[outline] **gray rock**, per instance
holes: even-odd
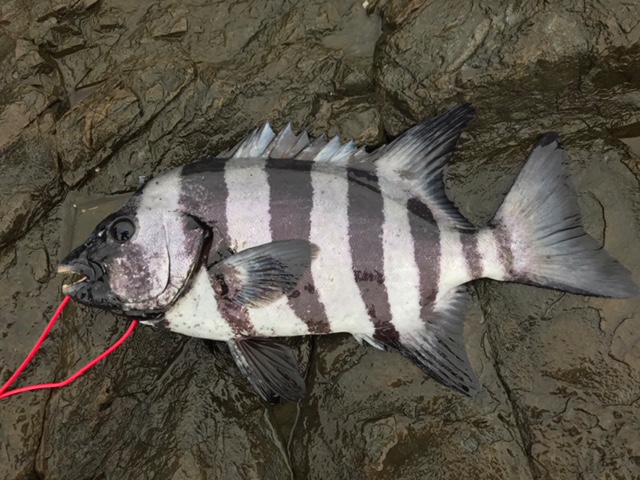
[[[425,116],[465,100],[476,104],[479,118],[466,134],[447,179],[450,193],[465,214],[480,226],[494,214],[533,144],[545,131],[559,130],[567,149],[588,230],[640,278],[640,168],[637,157],[613,135],[639,137],[640,6],[625,1],[583,2],[579,8],[551,2],[515,4],[498,0],[450,3],[419,0],[352,2],[327,1],[128,2],[123,0],[31,2],[9,0],[0,5],[0,360],[0,382],[5,380],[26,355],[60,300],[60,279],[50,275],[74,238],[67,204],[80,196],[91,198],[134,191],[139,180],[228,147],[267,119],[278,129],[290,120],[296,127],[378,146]],[[141,328],[117,353],[64,390],[29,393],[0,402],[0,478],[386,478],[604,479],[640,477],[640,355],[640,300],[621,301],[587,298],[526,286],[477,281],[464,332],[471,360],[485,388],[477,398],[466,399],[434,383],[400,356],[359,346],[346,336],[294,340],[307,375],[309,397],[299,405],[264,406],[231,362],[224,346]],[[72,305],[19,385],[63,379],[115,342],[127,325],[123,320]]]

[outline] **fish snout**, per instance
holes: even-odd
[[[85,250],[80,251],[76,250],[66,257],[57,268],[58,273],[74,275],[77,279],[71,283],[63,285],[62,290],[65,295],[72,295],[82,288],[99,280],[105,276],[106,272],[103,266],[99,263],[89,259]]]

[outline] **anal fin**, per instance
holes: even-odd
[[[377,349],[385,351],[387,348],[386,344],[368,335],[364,334],[353,333],[352,335],[358,343],[364,346],[368,345],[372,346]]]
[[[452,290],[435,302],[430,318],[423,319],[424,327],[410,335],[403,336],[400,343],[392,346],[403,355],[412,361],[427,374],[442,384],[466,395],[473,396],[479,393],[481,386],[478,378],[470,365],[464,344],[463,329],[464,315],[468,299],[468,293],[465,287],[460,287]]]
[[[272,404],[276,404],[282,398],[294,402],[298,402],[303,399],[306,393],[305,381],[299,371],[297,359],[292,348],[279,341],[273,339],[256,337],[235,339],[228,342],[230,350],[236,364],[262,398]]]

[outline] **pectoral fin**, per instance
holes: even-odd
[[[310,267],[312,261],[318,250],[317,246],[305,240],[287,240],[273,242],[244,250],[229,257],[213,266],[208,270],[217,291],[222,297],[239,305],[258,307],[266,305],[294,290],[304,274]]]
[[[274,339],[260,338],[243,338],[232,340],[228,342],[229,347],[236,364],[262,398],[272,404],[278,403],[280,397],[293,402],[299,402],[306,394],[305,382],[299,371],[296,357],[292,348]]]

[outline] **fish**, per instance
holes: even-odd
[[[306,131],[295,135],[290,123],[276,135],[267,122],[229,150],[176,168],[145,182],[121,208],[101,221],[85,242],[63,259],[57,271],[81,276],[77,282],[63,285],[63,292],[81,304],[102,309],[187,336],[226,342],[238,368],[262,399],[274,404],[283,399],[298,403],[307,394],[294,349],[285,338],[348,332],[361,344],[400,353],[436,381],[470,397],[481,392],[481,384],[470,363],[462,334],[470,281],[482,279],[521,283],[584,295],[624,299],[640,293],[630,271],[613,258],[583,228],[579,205],[570,178],[567,154],[556,133],[545,134],[535,145],[494,217],[484,226],[473,225],[446,195],[445,176],[462,132],[475,117],[475,108],[467,102],[421,122],[388,144],[370,152],[338,137],[311,139]]]

